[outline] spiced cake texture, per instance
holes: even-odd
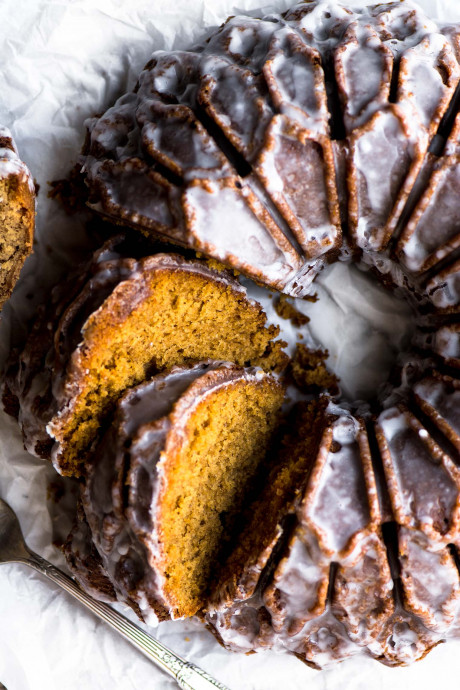
[[[235,278],[199,263],[168,255],[122,258],[113,245],[103,249],[72,284],[61,286],[35,325],[26,347],[7,375],[4,400],[10,412],[18,412],[27,445],[39,455],[52,451],[56,466],[63,473],[84,473],[80,527],[68,543],[68,556],[82,582],[115,594],[145,618],[153,612],[161,619],[199,613],[227,649],[250,652],[268,648],[291,653],[317,669],[362,652],[388,665],[403,665],[422,658],[442,640],[460,638],[460,388],[460,281],[458,217],[460,26],[438,26],[407,0],[356,10],[324,0],[314,0],[264,19],[233,17],[194,50],[155,53],[134,88],[101,117],[92,120],[83,165],[91,207],[103,217],[194,250],[289,296],[307,296],[317,273],[332,260],[356,261],[410,301],[416,317],[411,349],[383,399],[366,410],[351,402],[332,403],[324,389],[337,382],[327,377],[320,357],[300,348],[291,368],[301,385],[311,369],[309,402],[281,442],[273,434],[282,396],[279,382],[237,367],[283,368],[281,349],[258,304],[249,302]],[[109,427],[102,446],[96,446],[101,424]],[[90,556],[95,564],[94,582],[86,566]]]
[[[208,394],[202,403],[195,407],[193,418],[182,426],[173,420],[173,430],[168,437],[162,467],[167,479],[160,488],[158,511],[162,516],[158,539],[161,544],[161,553],[158,560],[167,580],[164,589],[165,595],[172,604],[175,617],[192,615],[204,607],[208,581],[213,575],[216,561],[234,531],[234,524],[243,506],[250,483],[267,454],[270,438],[276,423],[276,415],[283,401],[283,388],[267,377],[257,385],[257,380],[251,385],[244,381],[226,385],[222,393]],[[176,405],[175,412],[179,420],[183,411]],[[189,439],[187,445],[182,442],[183,436]],[[198,396],[199,392],[192,390],[191,395]]]
[[[35,185],[30,172],[25,164],[20,160],[16,146],[8,129],[0,126],[0,226],[1,230],[0,251],[0,309],[9,297],[16,283],[25,260],[32,250],[32,246],[35,222]]]
[[[286,358],[282,351],[282,341],[273,342],[279,330],[273,326],[266,327],[266,317],[259,305],[247,299],[245,291],[230,274],[209,268],[205,262],[189,261],[178,255],[159,254],[141,259],[112,257],[110,248],[104,248],[93,260],[86,280],[58,287],[56,301],[47,313],[40,315],[20,359],[20,377],[15,360],[7,377],[4,396],[8,409],[14,411],[15,399],[23,401],[20,416],[27,446],[38,455],[48,455],[53,441],[52,460],[61,474],[80,475],[87,453],[100,427],[123,391],[145,379],[148,375],[176,364],[207,358],[257,365],[269,370],[283,365]]]
[[[306,324],[311,320],[308,316],[304,314],[294,307],[285,295],[280,295],[279,299],[275,302],[275,308],[277,313],[281,318],[288,319],[296,326],[301,326]]]
[[[333,397],[339,394],[339,382],[336,376],[327,368],[326,364],[329,354],[327,350],[318,349],[314,350],[301,343],[297,343],[295,351],[289,366],[289,370],[298,388],[303,391],[308,392],[318,392],[324,390],[328,390]]]
[[[222,569],[222,573],[217,579],[218,584],[205,608],[212,609],[216,601],[221,608],[224,601],[228,607],[253,595],[260,577],[271,557],[275,545],[281,541],[281,536],[291,529],[296,507],[317,453],[323,430],[328,401],[325,397],[308,403],[300,403],[294,407],[283,425],[281,438],[277,446],[277,461],[271,469],[258,496],[246,508],[242,521],[244,528],[239,536],[238,542]]]
[[[175,367],[130,390],[119,400],[112,425],[94,452],[88,471],[82,497],[86,517],[104,569],[121,599],[147,616],[151,608],[161,619],[189,616],[203,609],[219,564],[234,542],[240,520],[240,514],[250,495],[256,490],[260,473],[265,474],[265,462],[284,398],[284,387],[274,378],[258,369],[243,369],[233,364],[207,361],[187,367]],[[75,560],[73,536],[68,545],[71,563],[79,579],[85,582],[85,572]],[[73,532],[78,535],[82,529],[79,523]]]

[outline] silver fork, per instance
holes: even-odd
[[[214,679],[204,671],[192,663],[185,660],[170,650],[122,615],[104,603],[95,600],[84,592],[73,580],[56,567],[29,549],[24,540],[17,517],[11,508],[0,498],[0,563],[24,563],[44,575],[64,589],[97,616],[109,625],[159,667],[175,679],[179,686],[185,690],[229,690],[223,685]]]

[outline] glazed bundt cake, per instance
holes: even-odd
[[[44,457],[51,453],[60,472],[84,475],[78,522],[66,545],[69,563],[84,587],[129,604],[144,620],[151,612],[161,619],[199,614],[227,649],[249,652],[267,648],[291,652],[317,669],[363,651],[389,665],[402,665],[421,658],[437,643],[460,636],[460,376],[460,235],[457,220],[459,135],[460,26],[438,26],[407,0],[356,10],[325,1],[312,0],[266,18],[234,17],[191,51],[155,53],[132,91],[91,124],[82,164],[92,210],[113,222],[197,252],[293,298],[307,297],[314,279],[327,263],[352,260],[407,300],[414,310],[412,349],[380,397],[365,406],[317,392],[304,395],[295,389],[276,432],[284,385],[267,371],[285,366],[276,329],[267,326],[261,306],[248,300],[238,280],[220,266],[165,253],[147,257],[122,252],[123,239],[110,241],[76,277],[58,287],[34,327],[23,352],[9,368],[4,389],[5,409],[19,416],[27,448]],[[302,380],[300,355],[291,369]]]
[[[25,260],[30,253],[32,248],[35,220],[35,185],[30,172],[24,163],[20,160],[17,149],[10,132],[7,128],[0,127],[0,225],[1,231],[0,254],[0,309],[9,297],[18,278]]]
[[[342,245],[342,229],[351,246],[371,253],[384,251],[388,244],[413,277],[432,267],[459,246],[455,210],[459,126],[452,103],[460,75],[458,26],[438,27],[409,2],[394,2],[354,11],[334,3],[313,1],[300,4],[288,12],[263,19],[232,17],[209,40],[190,51],[155,54],[140,76],[134,92],[121,97],[112,108],[89,124],[89,139],[83,168],[89,188],[91,207],[107,217],[204,252],[271,287],[298,296],[305,294],[318,270],[336,258]]]
[[[137,259],[122,256],[123,239],[115,239],[97,253],[86,268],[78,269],[76,277],[57,287],[50,302],[39,314],[23,353],[13,356],[4,389],[4,399],[7,412],[18,413],[27,448],[41,457],[52,455],[53,463],[61,474],[78,476],[82,471],[87,454],[102,424],[125,389],[142,381],[154,372],[192,360],[211,358],[245,364],[261,365],[267,369],[280,365],[285,360],[280,341],[273,343],[278,331],[274,326],[265,327],[266,317],[259,304],[247,299],[245,290],[227,271],[210,268],[204,261],[188,260],[176,254],[161,254]]]

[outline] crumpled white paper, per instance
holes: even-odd
[[[45,294],[44,289],[79,260],[86,239],[81,217],[67,217],[56,202],[47,199],[47,182],[64,176],[75,161],[84,137],[83,120],[108,107],[118,95],[134,85],[138,73],[155,49],[186,48],[231,14],[260,9],[262,0],[88,0],[2,0],[0,7],[0,123],[12,129],[21,154],[40,185],[35,253],[27,262],[17,289],[3,312],[0,328],[0,362],[5,358],[10,345]],[[23,565],[0,565],[0,681],[9,690],[125,690],[174,688],[176,684],[62,591]],[[294,690],[305,688],[320,690],[426,690],[440,684],[456,688],[460,674],[460,643],[441,645],[424,660],[407,669],[389,669],[364,656],[342,663],[329,671],[315,672],[293,657],[264,653],[246,657],[225,652],[197,621],[162,623],[153,633],[172,649],[202,666],[234,690]],[[358,383],[351,371],[363,371],[375,348],[382,353],[382,365],[395,344],[386,325],[389,313],[396,314],[403,327],[405,320],[401,305],[391,305],[386,296],[373,301],[363,310],[360,289],[350,292],[347,304],[341,303],[337,289],[346,280],[356,287],[356,276],[341,265],[321,276],[318,305],[307,305],[312,322],[304,341],[309,342],[312,335],[330,349],[330,362],[342,378],[344,391],[354,395],[377,383],[369,378],[371,366]],[[51,544],[56,511],[47,502],[47,489],[55,474],[49,466],[24,452],[16,423],[0,412],[0,494],[16,511],[30,547],[59,566],[65,565],[61,553]],[[420,4],[432,17],[448,21],[460,21],[460,3],[456,0],[421,0]],[[287,0],[276,0],[264,6],[263,11],[282,10],[293,4]],[[293,345],[297,332],[285,321],[283,333]],[[370,340],[373,346],[364,351],[358,349],[360,340]],[[364,5],[363,0],[349,0],[348,5]],[[344,324],[339,328],[325,327],[335,323]],[[277,319],[270,307],[269,318]],[[266,294],[263,303],[270,306]]]

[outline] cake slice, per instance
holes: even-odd
[[[0,225],[1,231],[0,254],[0,309],[9,297],[18,278],[25,260],[32,250],[32,246],[35,222],[35,186],[31,173],[19,157],[18,152],[9,130],[0,126]]]
[[[36,319],[32,326],[22,351],[12,350],[3,383],[2,400],[6,412],[18,420],[22,430],[24,445],[29,452],[39,457],[49,458],[53,442],[46,430],[46,425],[54,413],[55,405],[52,387],[55,374],[59,374],[66,367],[66,360],[72,347],[78,344],[80,329],[89,314],[99,308],[118,282],[129,276],[132,269],[132,260],[126,258],[126,253],[136,257],[135,247],[122,235],[116,235],[91,256],[87,263],[81,265],[65,280],[54,287],[47,302],[38,307]],[[54,334],[57,330],[59,334],[57,343],[54,342]]]
[[[33,437],[41,433],[38,450],[43,449],[46,437],[55,441],[51,459],[62,474],[80,475],[87,453],[105,419],[125,389],[140,382],[153,373],[177,364],[208,358],[233,361],[241,365],[252,364],[270,368],[283,365],[285,358],[280,349],[281,342],[273,343],[279,329],[273,326],[266,327],[266,317],[259,305],[247,299],[245,290],[228,272],[212,269],[204,262],[187,260],[178,255],[159,254],[137,260],[133,258],[111,258],[98,264],[95,275],[90,277],[68,304],[68,295],[64,294],[65,307],[56,309],[60,315],[56,327],[37,327],[36,333],[41,333],[46,341],[36,343],[44,367],[40,370],[36,362],[30,381],[26,365],[19,374],[14,367],[7,381],[10,396],[19,401],[20,415],[30,419],[24,428],[30,427]],[[23,361],[30,361],[30,351]]]
[[[231,364],[205,362],[188,367],[176,367],[130,390],[119,400],[113,424],[93,455],[83,494],[83,503],[93,539],[107,573],[121,599],[130,604],[134,602],[145,615],[153,610],[160,619],[191,616],[204,607],[220,561],[231,546],[239,526],[240,514],[251,492],[255,490],[258,475],[267,473],[265,461],[284,397],[284,388],[276,379],[260,370],[244,369]]]
[[[243,519],[244,529],[238,539],[238,543],[221,569],[217,588],[213,591],[211,599],[207,606],[209,620],[216,622],[220,611],[232,606],[234,602],[246,601],[254,595],[266,566],[290,533],[296,509],[318,450],[325,423],[325,415],[329,398],[325,397],[308,403],[301,403],[291,411],[277,454],[278,458],[259,495],[246,509]]]
[[[161,618],[167,618],[169,614],[155,595],[156,589],[148,564],[146,550],[127,521],[126,512],[131,511],[136,532],[144,537],[151,528],[150,505],[152,497],[157,457],[148,457],[153,444],[145,443],[145,439],[152,435],[154,441],[163,438],[165,419],[171,412],[176,401],[197,378],[216,368],[220,364],[203,362],[189,367],[174,367],[168,371],[127,390],[118,401],[110,427],[99,441],[86,468],[85,481],[82,488],[82,503],[92,542],[101,559],[101,567],[106,573],[115,588],[119,599],[141,610],[144,618],[152,611]],[[157,432],[141,435],[139,445],[135,441],[144,425],[157,426]],[[133,505],[128,505],[126,484],[128,473],[133,477],[133,487],[129,491]],[[84,581],[85,572],[79,567],[73,568],[79,581]],[[69,560],[70,565],[76,560],[72,554]],[[150,472],[145,468],[150,461]],[[144,485],[139,487],[141,479]]]

